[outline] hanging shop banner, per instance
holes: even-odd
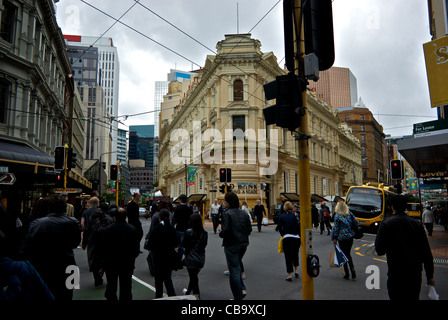
[[[428,83],[432,108],[448,105],[448,90],[446,89],[448,86],[448,36],[426,43],[423,45],[425,57]]]
[[[196,172],[198,168],[197,166],[188,166],[187,173],[187,184],[188,188],[190,186],[195,185],[195,178]]]

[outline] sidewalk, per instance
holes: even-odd
[[[433,235],[428,237],[429,242],[434,259],[434,263],[444,264],[448,264],[448,232],[441,225],[435,224],[433,231]]]

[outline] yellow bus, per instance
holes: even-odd
[[[391,204],[392,199],[396,194],[394,188],[389,186],[385,186],[382,184],[372,183],[368,183],[361,186],[353,186],[349,188],[346,197],[346,203],[352,213],[354,214],[360,225],[364,229],[370,229],[375,233],[377,231],[382,221],[393,215],[393,212]]]
[[[417,219],[421,220],[422,216],[422,207],[421,203],[408,203],[407,206],[407,211],[409,216]]]

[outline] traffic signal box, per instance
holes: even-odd
[[[71,169],[76,167],[77,159],[77,153],[72,150],[74,149],[70,148],[68,149],[67,158],[67,170],[70,171]]]
[[[225,182],[223,183],[231,182],[231,169],[229,168],[220,168],[219,171],[219,182]]]
[[[404,175],[403,174],[403,167],[402,160],[398,160],[394,159],[396,160],[391,160],[390,165],[391,175],[391,179],[394,180],[402,180]]]
[[[57,170],[64,170],[65,168],[65,147],[61,146],[55,148],[54,161],[54,169]]]
[[[276,104],[263,109],[263,113],[266,121],[266,125],[276,124],[279,127],[286,128],[291,131],[293,131],[300,126],[302,116],[305,115],[305,109],[303,108],[302,97],[302,91],[306,89],[306,87],[300,85],[300,81],[298,76],[292,73],[287,74],[289,75],[279,76],[275,80],[264,85],[265,96],[267,100],[276,99]]]
[[[111,165],[110,168],[110,180],[115,181],[119,180],[118,179],[118,166],[116,165]]]

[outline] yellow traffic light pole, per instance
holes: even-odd
[[[115,188],[116,186],[116,204],[118,207],[119,193],[119,164],[121,163],[117,162],[117,179],[115,183],[116,184]]]
[[[299,179],[300,201],[301,236],[301,249],[302,271],[302,290],[303,300],[314,300],[314,283],[313,278],[308,275],[307,268],[307,260],[308,256],[306,252],[306,229],[312,229],[311,210],[310,175],[309,150],[308,140],[303,138],[298,141],[299,158],[298,165]],[[298,55],[295,48],[295,56],[296,68],[299,78],[305,79],[304,72],[304,67],[303,60],[305,55],[304,36],[304,28],[302,22],[302,0],[294,0],[295,16],[295,22],[296,26],[302,25],[300,35],[295,34],[295,38],[300,40],[300,52]],[[303,107],[306,111],[301,120],[301,124],[298,131],[306,137],[308,136],[307,94],[306,89],[302,93],[302,99]]]
[[[68,144],[65,144],[64,149],[64,179],[63,190],[65,193],[67,188],[67,184],[68,164],[67,166],[68,162]]]

